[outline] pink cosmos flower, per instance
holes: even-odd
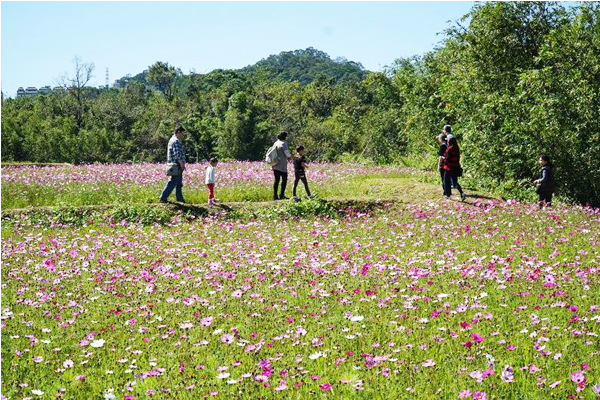
[[[472,392],[468,389],[465,389],[460,392],[458,397],[462,399],[463,398],[470,398],[472,396]]]
[[[243,293],[242,291],[238,289],[231,293],[232,297],[237,298],[238,298],[242,297]]]
[[[231,334],[226,333],[221,336],[221,342],[223,343],[230,344],[234,342],[234,336]]]
[[[33,357],[33,361],[36,363],[41,363],[43,361],[43,357],[41,356],[35,356],[37,357]]]
[[[484,341],[485,339],[486,338],[478,333],[472,333],[471,336],[475,342],[479,343]]]
[[[585,378],[584,371],[578,371],[576,372],[571,374],[570,376],[572,381],[578,385],[585,385]]]
[[[505,382],[510,383],[514,381],[514,377],[513,372],[514,372],[513,368],[507,365],[506,365],[503,370],[501,375],[501,379]]]
[[[425,367],[432,367],[436,365],[436,364],[433,359],[427,359],[426,361],[422,363],[422,366]]]
[[[330,391],[332,387],[333,386],[329,383],[325,383],[318,386],[322,389],[320,390],[326,391]]]
[[[75,376],[75,379],[80,381],[84,381],[86,380],[86,376],[84,375],[79,375]]]
[[[126,324],[129,325],[135,325],[137,323],[137,319],[136,318],[132,318],[132,319],[126,321]]]
[[[211,325],[214,319],[214,317],[206,317],[202,319],[201,318],[200,324],[203,326],[207,327]]]
[[[487,394],[483,392],[476,391],[473,396],[473,400],[487,400]]]
[[[478,382],[480,383],[482,382],[484,377],[482,372],[480,371],[474,371],[470,373],[469,372],[469,376],[474,379]]]

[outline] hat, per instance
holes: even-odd
[[[447,141],[448,140],[455,137],[453,136],[455,135],[449,134],[447,134],[446,137]]]

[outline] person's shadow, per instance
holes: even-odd
[[[181,211],[187,214],[191,214],[195,216],[201,216],[199,217],[207,216],[208,212],[207,208],[198,206],[192,204],[186,203],[172,202],[167,203],[173,208],[177,210],[177,211]]]
[[[500,198],[500,199],[483,195],[475,194],[470,194],[466,196],[468,197],[467,198],[477,199],[496,200],[504,200],[506,199]]]
[[[215,206],[218,207],[228,212],[235,210],[229,206],[228,206],[225,204],[220,203]]]

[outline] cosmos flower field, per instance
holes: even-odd
[[[143,164],[97,164],[64,166],[33,166],[29,165],[2,167],[2,207],[6,209],[47,206],[80,206],[106,204],[141,203],[156,203],[167,180],[165,173],[165,164],[141,163]],[[264,201],[272,199],[273,171],[263,162],[230,161],[220,162],[217,168],[217,182],[216,189],[217,197],[227,202],[250,201]],[[310,186],[324,196],[351,193],[353,185],[348,181],[367,176],[391,176],[395,178],[416,173],[406,168],[346,163],[311,163],[307,172]],[[183,192],[186,202],[196,204],[206,202],[205,171],[208,163],[188,164],[183,180],[184,184]],[[292,197],[293,175],[293,168],[290,164],[290,175],[286,192],[288,197]],[[304,187],[299,191],[304,196]]]
[[[539,211],[535,205],[481,199],[471,203],[436,201],[394,207],[372,215],[357,213],[341,218],[228,220],[215,218],[148,226],[126,224],[54,228],[15,228],[2,239],[2,399],[196,399],[200,398],[249,399],[597,399],[600,388],[600,211],[572,205]]]

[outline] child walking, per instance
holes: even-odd
[[[218,159],[214,157],[209,160],[209,165],[206,170],[205,178],[205,182],[209,192],[208,195],[208,204],[213,205],[217,203],[214,195],[215,177],[216,173],[215,169],[218,163]]]
[[[311,194],[309,189],[305,172],[306,164],[306,158],[304,155],[305,150],[303,146],[298,146],[296,150],[297,150],[297,154],[294,158],[293,162],[295,175],[295,179],[293,189],[293,197],[295,201],[300,201],[300,199],[297,195],[297,190],[298,182],[301,181],[303,182],[308,197],[312,199],[315,196]]]

